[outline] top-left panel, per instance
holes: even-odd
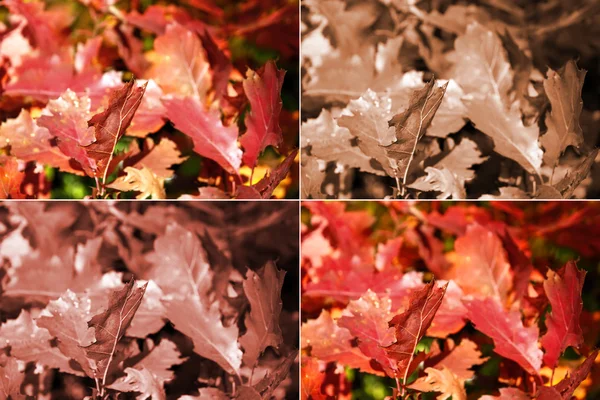
[[[299,4],[294,0],[242,1],[194,0],[168,1],[63,0],[49,1],[4,0],[0,9],[0,198],[117,198],[121,199],[232,198],[298,198]]]

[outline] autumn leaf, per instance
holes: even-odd
[[[554,71],[548,68],[547,77],[543,82],[545,91],[551,105],[551,111],[546,114],[545,123],[549,130],[541,138],[541,143],[545,150],[544,161],[551,166],[555,166],[560,156],[569,145],[578,148],[583,142],[583,133],[579,121],[583,105],[581,98],[581,93],[587,71],[578,69],[576,62],[572,60],[564,65],[560,70]]]
[[[357,168],[363,171],[373,173],[379,175],[383,175],[384,171],[371,165],[371,158],[378,153],[370,153],[367,149],[364,153],[361,147],[367,146],[367,142],[360,146],[352,143],[354,137],[350,132],[349,128],[338,126],[337,122],[329,111],[324,109],[316,119],[310,119],[302,123],[301,147],[306,148],[310,147],[310,155],[327,162],[334,162],[342,164],[350,168]],[[346,116],[341,118],[346,123],[353,127],[353,131],[358,137],[368,133],[357,127],[355,128],[356,119],[351,122],[343,118],[352,118]],[[316,178],[317,172],[312,172],[307,176],[311,178]],[[370,139],[365,138],[366,142]],[[360,116],[355,114],[356,118]]]
[[[162,101],[167,110],[167,116],[173,123],[175,127],[190,137],[194,144],[194,151],[203,156],[216,161],[228,172],[232,174],[237,174],[241,163],[242,152],[237,145],[238,129],[234,126],[224,126],[219,115],[213,111],[206,110],[203,105],[193,98],[188,97],[183,99],[179,98],[167,98]]]
[[[244,352],[244,362],[248,365],[254,366],[262,353],[269,346],[278,348],[283,341],[279,321],[282,304],[280,298],[285,272],[279,271],[273,263],[268,263],[256,272],[249,271],[243,283],[244,291],[250,305],[250,311],[245,320],[246,332],[239,340]]]
[[[395,376],[397,369],[395,361],[389,358],[383,348],[393,344],[396,340],[394,328],[389,326],[389,322],[394,316],[392,309],[392,303],[390,297],[380,297],[374,292],[367,290],[367,292],[357,300],[350,301],[343,314],[337,323],[342,328],[346,328],[357,340],[358,346],[362,353],[371,358],[380,364],[388,376]]]
[[[141,193],[136,196],[136,198],[141,199],[151,198],[152,199],[165,199],[166,197],[164,186],[164,179],[157,176],[148,167],[143,167],[139,169],[132,167],[126,167],[124,171],[126,175],[118,178],[106,187],[118,190],[122,192],[133,191]]]
[[[110,295],[106,311],[96,315],[88,322],[88,326],[95,329],[95,341],[90,345],[85,347],[86,353],[89,359],[96,363],[92,367],[95,379],[102,379],[104,384],[105,383],[108,370],[115,354],[116,348],[119,341],[124,335],[126,330],[129,325],[142,301],[147,284],[141,287],[137,287],[133,279],[122,289],[117,291],[113,291]]]
[[[409,388],[424,392],[438,392],[442,393],[436,398],[439,400],[444,400],[451,396],[452,400],[467,400],[466,392],[463,385],[458,378],[450,369],[443,367],[441,370],[433,368],[425,368],[426,377],[420,378],[409,386]]]
[[[242,359],[242,352],[238,346],[238,329],[236,325],[224,326],[221,320],[221,313],[217,302],[205,305],[195,298],[180,299],[163,299],[169,320],[174,324],[175,328],[191,338],[194,344],[194,351],[203,357],[213,360],[229,374],[238,374]]]
[[[574,262],[569,262],[562,268],[556,272],[549,269],[544,284],[544,289],[552,308],[546,319],[547,333],[540,339],[545,351],[543,362],[551,368],[556,368],[559,356],[570,346],[579,347],[583,342],[583,334],[579,322],[583,305],[581,297],[586,271],[578,269]]]
[[[468,311],[467,316],[478,330],[494,340],[494,351],[500,355],[516,362],[528,373],[538,377],[543,355],[537,344],[539,334],[537,326],[524,327],[521,318],[520,311],[505,311],[497,299],[490,297],[482,299],[465,299],[464,303]],[[493,314],[494,318],[490,318]]]
[[[353,335],[347,329],[339,327],[328,311],[323,310],[318,318],[310,320],[302,324],[301,347],[304,349],[310,349],[309,353],[311,356],[327,362],[337,362],[352,368],[357,368],[365,372],[382,375],[383,373],[372,368],[369,357],[364,354],[356,347],[352,346]]]
[[[124,392],[138,392],[142,393],[136,398],[140,400],[149,398],[160,400],[165,400],[166,396],[163,387],[151,373],[146,368],[142,368],[141,370],[133,368],[127,368],[123,371],[127,374],[125,379],[111,385],[111,388]]]
[[[491,137],[494,141],[494,150],[504,156],[512,159],[522,165],[524,169],[531,173],[538,173],[542,160],[542,151],[538,145],[539,128],[533,125],[527,127],[523,125],[518,104],[512,103],[509,98],[509,92],[513,83],[512,77],[513,73],[501,41],[493,31],[488,30],[478,23],[473,23],[468,26],[465,34],[460,36],[456,39],[455,46],[458,61],[454,69],[454,77],[466,94],[467,117],[475,124],[476,128]]]
[[[416,290],[411,294],[408,307],[404,312],[395,316],[390,322],[390,326],[395,327],[396,342],[384,348],[388,356],[396,360],[398,364],[399,372],[397,376],[404,375],[403,382],[407,384],[407,378],[412,371],[409,370],[413,360],[418,343],[425,334],[442,302],[447,286],[440,287],[433,281],[420,289]]]
[[[93,176],[93,171],[97,169],[96,161],[88,156],[85,147],[89,145],[95,141],[94,128],[88,125],[88,121],[91,117],[91,103],[89,97],[85,96],[80,97],[75,93],[69,89],[57,99],[50,100],[47,105],[42,111],[42,115],[37,121],[38,125],[47,129],[57,140],[57,146],[65,155],[74,159],[88,175]]]
[[[466,193],[464,187],[464,181],[459,180],[457,176],[449,169],[445,167],[441,169],[434,167],[427,167],[425,171],[427,175],[425,177],[421,177],[411,184],[408,187],[422,191],[430,191],[441,192],[437,197],[439,199],[446,199],[450,198],[455,199],[462,199],[466,198]]]
[[[282,102],[280,94],[286,71],[277,69],[274,61],[268,61],[259,71],[248,70],[246,78],[243,83],[244,91],[250,103],[250,111],[246,116],[244,121],[248,131],[240,138],[240,142],[244,149],[243,162],[254,169],[257,162],[258,157],[268,145],[278,148],[283,139],[279,122],[279,116],[282,106]]]
[[[154,43],[154,48],[157,58],[147,73],[147,77],[156,81],[165,94],[174,94],[191,97],[203,104],[208,90],[211,84],[210,65],[207,60],[205,51],[199,38],[196,33],[177,23],[167,25],[165,33],[157,37]]]
[[[448,274],[456,282],[467,295],[473,295],[480,298],[496,298],[500,304],[506,304],[508,295],[512,288],[512,271],[502,241],[494,232],[478,224],[473,224],[467,227],[466,233],[456,240],[452,271]]]
[[[96,168],[94,172],[95,177],[102,177],[103,183],[106,183],[106,179],[109,173],[108,168],[112,160],[115,147],[120,138],[124,135],[127,128],[132,120],[144,94],[147,84],[141,87],[136,86],[135,81],[131,80],[121,88],[112,92],[107,108],[102,112],[95,115],[88,121],[89,126],[93,126],[95,130],[94,132],[95,141],[84,147],[89,157],[96,161]]]
[[[499,388],[500,396],[483,395],[480,399],[481,400],[529,400],[532,398],[524,392],[518,389],[514,388]]]
[[[90,345],[95,339],[95,332],[94,328],[88,326],[88,320],[92,317],[91,312],[91,300],[86,296],[79,296],[69,290],[58,299],[50,302],[39,318],[36,319],[36,324],[41,328],[47,329],[50,334],[58,340],[58,347],[63,354],[70,358],[74,359],[88,376],[94,377],[94,373],[88,359],[84,348]]]
[[[384,146],[386,153],[389,158],[396,179],[401,179],[403,184],[406,184],[408,174],[411,163],[414,157],[418,142],[423,137],[442,101],[446,90],[447,84],[439,88],[433,79],[422,89],[414,91],[411,97],[410,103],[405,111],[394,116],[389,122],[390,126],[394,126],[396,139],[392,144]]]
[[[143,98],[126,132],[128,136],[145,137],[149,134],[155,133],[161,129],[165,123],[166,115],[166,110],[160,99],[165,95],[162,90],[153,79],[148,79],[146,89]],[[141,81],[140,84],[146,84],[146,82]]]
[[[269,199],[287,176],[297,155],[297,149],[286,156],[284,160],[274,169],[266,173],[264,177],[257,183],[251,186],[239,186],[237,194],[237,198],[242,199]]]
[[[0,328],[0,348],[5,349],[10,346],[10,354],[17,359],[26,362],[38,362],[51,368],[56,368],[61,371],[81,376],[84,375],[81,371],[71,367],[70,362],[70,358],[64,355],[58,348],[51,345],[52,337],[47,330],[37,326],[28,311],[22,310],[17,319],[6,321]]]
[[[541,387],[536,397],[537,399],[546,400],[571,399],[575,391],[584,379],[588,376],[597,357],[599,351],[595,350],[575,369],[570,374],[557,384],[551,387],[546,387],[548,386]]]
[[[22,110],[19,114],[17,118],[5,120],[0,126],[0,146],[6,147],[10,146],[10,154],[24,161],[33,161],[52,165],[60,169],[68,171],[73,171],[69,166],[69,157],[61,152],[58,147],[52,145],[51,142],[52,137],[49,131],[44,127],[38,125],[27,110]]]
[[[131,155],[124,163],[125,166],[132,166],[137,169],[142,169],[147,168],[151,170],[156,177],[166,179],[173,177],[175,172],[172,167],[185,161],[187,157],[182,156],[178,149],[177,144],[168,138],[163,138],[156,144],[152,139],[146,138],[141,149],[139,149],[132,144],[134,154]]]

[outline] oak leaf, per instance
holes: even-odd
[[[92,115],[90,111],[91,107],[91,103],[89,97],[85,96],[79,96],[68,88],[58,99],[50,100],[47,105],[42,111],[42,115],[38,118],[37,123],[39,126],[44,127],[57,139],[57,146],[65,155],[70,157],[79,163],[84,171],[91,176],[96,168],[96,161],[89,157],[84,147],[89,145],[95,141],[94,128],[88,125],[88,121]]]
[[[441,192],[437,197],[439,199],[446,199],[450,198],[455,199],[466,199],[466,192],[464,186],[464,181],[461,181],[451,170],[446,167],[439,169],[435,167],[427,167],[425,171],[427,175],[419,178],[414,182],[406,186],[422,191],[430,191]]]
[[[390,164],[395,173],[392,175],[398,179],[402,178],[402,183],[406,185],[406,182],[410,166],[415,154],[418,143],[425,133],[436,113],[443,99],[447,87],[447,83],[441,87],[437,86],[436,81],[432,79],[423,89],[413,91],[409,104],[406,110],[396,115],[389,121],[389,125],[395,127],[395,134],[396,140],[392,143],[388,145],[384,145],[386,153],[390,160]]]
[[[96,315],[88,322],[88,326],[95,329],[95,341],[85,348],[87,356],[96,363],[93,367],[95,378],[101,378],[106,375],[115,354],[118,342],[124,335],[136,312],[142,301],[147,284],[141,287],[137,287],[133,278],[123,289],[113,291],[110,295],[106,311]]]
[[[250,305],[250,311],[246,316],[244,321],[247,331],[239,340],[244,352],[244,362],[250,366],[254,366],[262,353],[269,346],[279,348],[283,341],[279,320],[282,307],[281,293],[285,272],[278,270],[274,263],[268,263],[256,272],[249,270],[243,284],[243,288]]]
[[[135,398],[139,400],[143,400],[150,397],[154,400],[166,400],[166,395],[163,386],[149,370],[145,368],[138,369],[128,367],[130,368],[125,368],[126,377],[110,385],[111,388],[123,392],[140,392],[141,394]]]
[[[58,348],[51,345],[52,337],[47,330],[38,327],[28,311],[23,310],[15,320],[9,320],[0,326],[0,348],[4,349],[10,346],[10,354],[17,359],[26,362],[35,362],[53,368],[57,368],[61,371],[82,376],[84,375],[79,368],[76,369],[71,366],[70,358],[64,355]]]
[[[464,303],[468,311],[467,315],[477,329],[494,340],[494,351],[500,355],[516,362],[531,375],[538,376],[542,360],[542,352],[538,347],[538,340],[539,332],[537,326],[524,327],[519,311],[506,311],[497,298],[490,297],[482,299],[465,299]]]
[[[140,192],[136,197],[138,199],[144,199],[148,198],[155,199],[165,199],[166,197],[164,186],[164,179],[156,176],[152,170],[144,166],[140,169],[132,167],[126,167],[124,171],[126,175],[118,178],[110,184],[106,186],[123,192],[131,191]]]
[[[240,142],[244,149],[243,161],[247,166],[255,167],[258,157],[268,145],[278,148],[283,139],[282,133],[279,123],[279,116],[282,106],[282,102],[280,94],[286,71],[277,69],[274,61],[269,61],[256,72],[248,69],[246,78],[243,82],[244,91],[250,103],[250,111],[246,116],[244,121],[248,131],[240,137]]]
[[[58,340],[58,347],[63,354],[68,357],[74,359],[88,376],[94,377],[94,373],[86,355],[85,347],[91,344],[95,339],[95,332],[93,328],[88,326],[88,320],[92,317],[91,310],[91,301],[86,295],[80,296],[68,290],[59,299],[50,301],[46,308],[36,320],[36,325],[49,331],[51,335]]]
[[[572,397],[574,392],[579,386],[588,376],[600,351],[596,350],[589,354],[582,363],[567,376],[557,384],[551,387],[544,386],[540,388],[536,398],[540,400],[570,400]]]
[[[392,302],[390,298],[386,296],[380,297],[369,289],[367,292],[357,300],[350,301],[337,323],[341,328],[346,328],[357,340],[359,349],[367,356],[378,362],[382,367],[388,376],[394,377],[397,371],[397,367],[395,361],[389,358],[382,347],[387,347],[396,341],[395,332],[394,328],[389,326],[389,322],[394,316],[392,309]]]
[[[422,288],[412,292],[410,296],[408,308],[404,310],[401,314],[396,315],[390,322],[390,326],[395,327],[396,342],[384,348],[388,356],[396,360],[398,364],[399,375],[404,374],[404,382],[411,372],[412,363],[418,343],[425,334],[442,302],[447,286],[439,287],[433,280]]]
[[[329,110],[323,109],[320,114],[316,119],[310,119],[302,123],[301,148],[308,148],[310,145],[310,155],[327,162],[333,161],[351,168],[357,168],[364,172],[368,172],[380,175],[386,174],[382,169],[371,165],[371,157],[368,153],[364,153],[359,146],[352,143],[354,137],[350,132],[348,128],[339,126]],[[363,131],[356,129],[354,133],[362,135]],[[312,178],[317,176],[317,172],[307,175]]]
[[[149,134],[154,133],[161,129],[165,123],[166,115],[166,110],[161,100],[164,94],[162,90],[152,78],[147,81],[146,90],[139,107],[132,120],[130,125],[127,130],[127,136],[145,137]],[[144,81],[138,81],[141,85],[146,84]]]
[[[206,305],[195,297],[185,299],[167,298],[162,300],[167,310],[167,316],[178,330],[191,338],[194,344],[194,352],[217,363],[229,374],[238,374],[242,359],[242,353],[238,346],[238,329],[236,325],[224,326],[221,320],[222,316],[217,301]]]
[[[172,121],[176,128],[190,137],[194,144],[194,151],[204,157],[209,158],[215,161],[228,172],[232,174],[238,174],[241,162],[242,152],[237,145],[238,130],[236,126],[224,126],[218,113],[206,110],[199,101],[191,97],[184,98],[167,98],[162,100],[167,110],[167,118]]]
[[[548,68],[547,77],[543,82],[544,88],[552,109],[546,114],[545,121],[548,130],[541,138],[541,143],[545,150],[544,161],[551,166],[555,166],[560,156],[569,145],[577,148],[583,143],[584,137],[579,121],[583,106],[581,94],[586,71],[578,68],[575,60],[569,60],[558,72]]]
[[[547,332],[541,339],[541,343],[546,352],[543,359],[545,364],[551,368],[555,368],[561,353],[569,346],[578,347],[583,343],[583,335],[580,324],[580,320],[583,304],[581,297],[586,271],[578,269],[575,263],[571,261],[558,271],[548,270],[546,279],[544,283],[544,289],[552,308],[551,312],[546,317]]]
[[[147,73],[148,78],[154,79],[162,89],[165,94],[174,94],[193,97],[203,105],[211,82],[210,68],[202,43],[196,33],[174,22],[167,26],[164,34],[157,37],[154,43],[154,48],[157,58]]]
[[[512,70],[502,43],[496,34],[477,23],[473,23],[468,26],[465,34],[458,37],[455,42],[455,47],[458,61],[455,67],[454,77],[464,90],[465,94],[464,101],[467,107],[468,118],[475,124],[476,128],[494,139],[494,150],[500,154],[516,161],[529,173],[539,173],[543,153],[538,144],[539,129],[536,125],[524,126],[518,104],[510,101],[509,92],[512,86]]]
[[[476,223],[467,227],[466,233],[458,238],[455,243],[455,250],[453,254],[453,267],[450,276],[461,288],[465,294],[480,297],[491,297],[497,299],[500,304],[506,304],[508,295],[512,288],[512,272],[505,249],[501,240],[494,232]]]
[[[441,369],[431,368],[425,368],[426,377],[419,378],[408,387],[423,392],[440,392],[441,394],[437,396],[437,400],[446,400],[449,396],[454,400],[465,400],[467,399],[464,385],[454,373],[449,369],[445,367]]]
[[[109,173],[108,168],[112,160],[115,147],[120,138],[124,135],[127,128],[130,124],[139,106],[145,91],[147,83],[141,87],[137,87],[133,79],[120,88],[112,92],[106,109],[102,112],[94,115],[88,122],[89,126],[93,126],[95,130],[95,141],[85,147],[88,156],[96,161],[96,168],[94,171],[94,176],[102,178],[104,183],[106,183],[106,178]]]

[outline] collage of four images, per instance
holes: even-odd
[[[233,399],[244,400],[545,400],[600,399],[600,237],[600,14],[600,1],[591,0],[0,0],[0,400],[149,400]]]

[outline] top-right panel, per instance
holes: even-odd
[[[302,4],[302,129],[302,198],[499,199],[600,198],[600,172],[597,146],[600,132],[600,103],[598,89],[600,77],[600,4],[596,1],[546,2],[485,0],[476,5],[451,0],[429,1],[388,0],[353,1],[331,0],[304,0]]]

